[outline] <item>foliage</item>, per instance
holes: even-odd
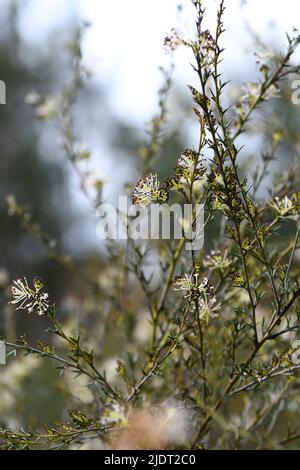
[[[204,29],[205,11],[201,0],[192,0],[196,15],[196,38],[182,39],[174,30],[165,38],[165,48],[173,53],[180,46],[193,55],[193,67],[199,85],[189,87],[193,102],[193,112],[199,127],[198,148],[183,149],[172,173],[161,186],[154,168],[167,140],[162,137],[167,116],[166,103],[171,83],[168,73],[160,95],[160,112],[150,125],[149,139],[140,148],[141,180],[130,190],[134,202],[147,206],[152,203],[171,204],[172,200],[191,204],[206,203],[205,228],[211,230],[214,248],[208,253],[185,250],[185,232],[180,240],[139,243],[129,239],[126,243],[108,242],[109,265],[98,279],[85,279],[90,288],[82,320],[75,325],[64,320],[38,280],[31,287],[27,279],[15,281],[11,302],[33,315],[45,315],[49,323],[48,332],[55,340],[46,344],[30,345],[24,336],[14,343],[6,341],[7,347],[54,362],[62,376],[70,370],[79,378],[84,376],[93,398],[70,411],[68,420],[43,430],[1,428],[0,439],[3,448],[72,448],[85,444],[99,448],[108,444],[114,448],[256,448],[280,448],[300,438],[297,428],[299,417],[299,381],[296,340],[300,326],[299,298],[300,294],[297,254],[299,247],[300,217],[299,168],[294,165],[274,180],[265,199],[259,196],[270,162],[276,158],[278,139],[273,139],[271,153],[266,149],[261,164],[253,174],[241,158],[241,136],[249,132],[249,124],[254,115],[258,120],[260,108],[268,110],[268,102],[279,97],[284,82],[300,71],[291,61],[300,40],[298,32],[288,37],[285,51],[280,56],[267,50],[258,52],[259,76],[257,82],[245,85],[237,102],[228,106],[224,97],[226,86],[221,73],[224,0],[219,4],[215,32]],[[72,117],[77,92],[86,74],[82,65],[80,44],[82,31],[78,31],[71,51],[73,74],[70,83],[59,96],[31,100],[38,117],[58,121],[67,157],[79,177],[81,188],[94,208],[100,203],[103,182],[96,178],[90,188],[86,183],[91,174],[82,170],[82,160],[89,162],[90,153],[78,145]],[[70,269],[77,269],[71,261],[55,251],[55,247],[27,215],[23,225],[44,244],[50,256]],[[7,203],[12,214],[24,220],[24,210],[11,197]],[[104,372],[107,358],[117,357],[114,374]],[[159,272],[149,274],[149,262],[159,259]]]

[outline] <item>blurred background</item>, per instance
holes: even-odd
[[[108,271],[105,248],[96,236],[97,221],[94,209],[80,189],[78,176],[66,158],[60,133],[53,122],[36,118],[34,111],[28,103],[34,94],[54,96],[67,86],[70,72],[68,48],[80,24],[89,24],[82,41],[82,59],[89,76],[80,91],[74,112],[76,128],[82,142],[90,151],[89,172],[99,176],[104,201],[116,203],[118,195],[124,193],[126,186],[136,182],[140,173],[139,149],[147,139],[148,124],[158,112],[158,91],[164,82],[161,67],[168,71],[173,64],[172,84],[168,101],[168,141],[157,164],[157,171],[163,179],[173,166],[180,151],[196,142],[196,124],[193,118],[187,84],[197,85],[185,51],[179,49],[175,56],[165,53],[163,39],[174,27],[185,39],[193,35],[193,10],[189,1],[165,0],[117,0],[113,2],[96,0],[0,0],[0,79],[6,83],[7,90],[6,105],[0,105],[0,218],[0,334],[10,340],[24,333],[33,341],[42,336],[46,326],[44,319],[30,319],[22,312],[15,313],[7,303],[10,280],[25,276],[30,279],[37,275],[45,281],[49,293],[67,320],[70,310],[78,316],[87,311],[97,316],[97,304],[87,305],[86,297],[90,289],[82,279],[82,273],[98,282],[98,276]],[[232,80],[225,95],[228,102],[236,99],[240,84],[256,80],[258,67],[253,51],[262,46],[280,53],[286,40],[285,32],[292,32],[300,10],[298,2],[275,0],[231,0],[227,2],[224,65],[224,79]],[[37,425],[60,419],[71,392],[52,367],[33,360],[15,363],[11,356],[9,366],[0,366],[0,391],[3,398],[0,405],[0,421],[12,425],[24,422]],[[242,158],[250,159],[253,172],[262,152],[271,147],[275,137],[279,141],[278,162],[271,166],[270,177],[280,168],[284,168],[286,159],[299,158],[299,108],[291,103],[291,87],[287,86],[281,98],[271,105],[272,113],[262,118],[259,135],[247,137],[247,146]],[[48,256],[44,246],[22,221],[7,209],[6,198],[11,195],[29,212],[48,242],[63,256],[71,256],[78,268],[70,269]],[[210,28],[214,23],[218,1],[210,1],[208,7]],[[39,374],[27,374],[31,369],[39,368]]]

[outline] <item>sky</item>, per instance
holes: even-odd
[[[161,77],[158,71],[159,65],[166,65],[173,59],[177,67],[176,78],[185,83],[191,80],[192,73],[184,51],[178,51],[175,59],[166,54],[162,45],[164,37],[174,27],[188,37],[193,25],[193,8],[189,0],[25,0],[19,0],[23,5],[20,21],[20,30],[25,42],[36,44],[37,39],[42,43],[47,40],[49,33],[58,28],[64,28],[65,22],[73,16],[92,23],[84,44],[84,62],[93,72],[94,80],[108,87],[109,99],[113,110],[127,119],[137,122],[148,120],[156,110],[156,93],[159,86]],[[263,38],[271,48],[285,42],[285,32],[296,26],[295,19],[300,23],[300,3],[294,0],[227,0],[225,20],[227,31],[224,36],[225,56],[228,70],[234,69],[242,76],[255,61],[251,49],[251,40],[247,31],[248,27]],[[217,0],[206,0],[209,21],[208,26],[214,25]],[[183,7],[183,13],[179,16],[177,6],[179,2]]]

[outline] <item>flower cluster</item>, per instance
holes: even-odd
[[[177,164],[176,171],[177,176],[185,180],[189,183],[193,182],[202,178],[206,171],[206,169],[203,165],[201,161],[199,161],[199,154],[193,150],[188,149],[182,153],[178,160]]]
[[[213,318],[217,316],[220,308],[220,304],[217,304],[216,297],[212,295],[214,288],[209,284],[209,280],[205,277],[200,281],[198,272],[194,271],[194,272],[175,277],[173,281],[173,289],[176,291],[184,291],[184,298],[194,302],[197,306],[197,312],[201,321],[207,325],[210,317]]]
[[[169,197],[168,192],[166,188],[160,188],[160,184],[158,178],[156,174],[150,174],[143,179],[138,182],[133,192],[132,200],[133,204],[143,206],[147,206],[152,203],[158,203],[162,204],[167,202]]]
[[[34,108],[36,117],[41,120],[50,120],[57,116],[58,109],[59,103],[59,99],[56,97],[51,95],[43,97],[34,92],[33,92],[26,96],[25,101],[26,103]]]
[[[200,283],[199,274],[200,273],[194,272],[193,273],[181,275],[182,276],[176,276],[173,281],[173,289],[176,291],[184,291],[185,293],[184,298],[191,300],[195,300],[204,294],[211,294],[213,291],[213,286],[210,285],[208,280],[205,276]]]
[[[194,182],[202,180],[206,172],[206,169],[203,164],[199,157],[199,153],[191,149],[187,149],[179,156],[175,170],[175,177],[166,179],[166,184],[168,189],[183,192],[187,185],[189,188]]]
[[[255,52],[256,60],[256,61],[259,66],[260,71],[266,76],[269,74],[272,63],[274,60],[276,56],[274,52],[269,50],[261,50],[257,52]]]
[[[280,91],[278,86],[274,84],[270,85],[266,90],[261,83],[257,82],[258,83],[249,83],[243,86],[243,94],[240,99],[235,106],[236,112],[243,118],[251,108],[261,101],[267,101],[271,99],[277,99],[281,97]]]
[[[294,194],[291,199],[287,196],[281,199],[279,197],[275,197],[271,202],[270,205],[275,211],[279,217],[286,217],[298,215],[300,207],[298,199],[297,194]]]
[[[164,39],[164,48],[167,53],[174,52],[179,46],[184,45],[185,45],[185,41],[183,39],[179,38],[178,34],[174,28],[171,31],[171,33],[167,34],[165,38]]]
[[[45,315],[50,308],[49,297],[48,293],[42,291],[43,287],[43,284],[41,280],[35,277],[33,284],[33,288],[29,287],[27,279],[26,280],[25,276],[23,281],[20,279],[13,281],[13,285],[11,289],[11,292],[13,299],[10,303],[16,305],[17,305],[16,310],[24,309],[29,313],[35,313],[38,315]]]
[[[232,260],[229,256],[228,258],[228,253],[226,249],[223,253],[222,252],[213,250],[209,255],[207,255],[204,261],[204,266],[214,271],[224,272],[227,269],[232,265]]]
[[[203,297],[199,299],[198,307],[199,311],[199,317],[202,322],[206,325],[208,325],[209,319],[218,317],[221,306],[220,304],[217,304],[217,300],[215,296],[210,296],[204,295]]]

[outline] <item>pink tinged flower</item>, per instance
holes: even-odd
[[[174,52],[179,46],[184,45],[184,41],[181,39],[179,37],[175,29],[172,29],[170,33],[165,37],[164,42],[164,48],[166,52],[167,53]]]

